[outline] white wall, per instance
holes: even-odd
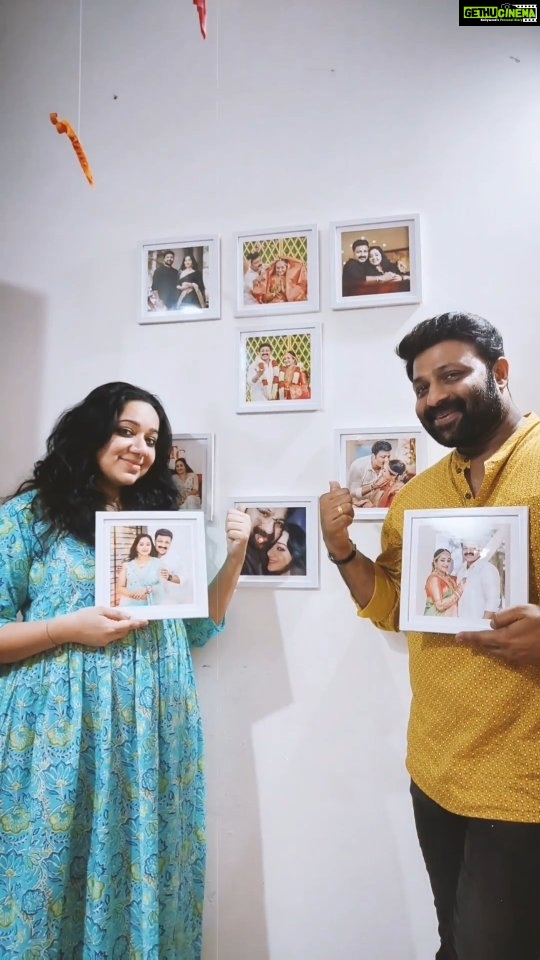
[[[457,306],[481,313],[502,329],[513,366],[514,397],[525,409],[538,404],[538,346],[540,29],[459,27],[456,0],[428,4],[422,0],[209,0],[209,40],[201,41],[192,0],[83,0],[80,134],[94,171],[97,187],[89,189],[65,139],[56,134],[47,117],[52,110],[78,124],[80,3],[73,0],[0,0],[0,210],[1,398],[5,424],[0,489],[9,490],[40,453],[55,416],[101,381],[126,378],[160,393],[176,431],[216,433],[217,520],[210,532],[215,563],[224,553],[220,524],[231,493],[318,494],[333,474],[333,427],[413,423],[413,394],[392,348],[413,322]],[[208,741],[210,859],[204,960],[381,960],[424,960],[435,951],[435,926],[430,895],[414,836],[403,761],[409,694],[404,643],[358,621],[338,575],[322,554],[320,591],[238,591],[224,640],[196,656]],[[320,224],[325,403],[322,412],[242,416],[235,414],[234,230],[309,222]],[[424,299],[422,305],[341,312],[330,311],[328,225],[331,220],[412,212],[421,214]],[[221,322],[138,326],[139,242],[207,231],[221,234],[223,285]],[[372,556],[377,552],[378,525],[357,525],[355,537]]]

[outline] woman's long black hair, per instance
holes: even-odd
[[[143,401],[152,406],[159,418],[159,432],[155,448],[155,461],[146,474],[131,486],[122,487],[121,496],[122,510],[177,510],[178,494],[168,467],[172,440],[171,428],[163,407],[157,397],[141,388],[125,382],[111,382],[97,387],[84,400],[61,415],[47,441],[47,452],[44,458],[35,463],[32,476],[22,483],[13,496],[28,490],[36,490],[36,496],[33,502],[33,511],[37,520],[44,520],[48,526],[47,534],[71,534],[92,546],[95,541],[95,512],[106,508],[107,498],[99,488],[97,454],[111,438],[121,414],[129,401]]]
[[[292,574],[301,575],[306,575],[306,534],[302,527],[295,523],[285,521],[280,532],[280,537],[284,531],[289,534],[286,546],[290,553],[292,558],[288,568]],[[271,575],[272,571],[266,571]]]

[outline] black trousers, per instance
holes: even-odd
[[[448,812],[433,801],[412,782],[411,791],[417,833],[433,891],[441,944],[435,960],[540,960],[540,823],[517,823],[466,818]]]

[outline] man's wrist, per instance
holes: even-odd
[[[349,539],[343,549],[340,548],[336,551],[328,550],[328,557],[331,562],[339,566],[345,565],[351,562],[356,557],[357,549],[355,544]]]

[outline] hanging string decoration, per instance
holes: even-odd
[[[59,134],[66,134],[71,142],[78,159],[81,167],[90,185],[94,187],[94,178],[85,152],[76,133],[71,125],[68,121],[59,119],[57,113],[51,113],[50,118],[51,122],[55,127]]]
[[[194,5],[197,7],[199,18],[201,33],[205,40],[207,36],[207,21],[206,0],[193,0]]]

